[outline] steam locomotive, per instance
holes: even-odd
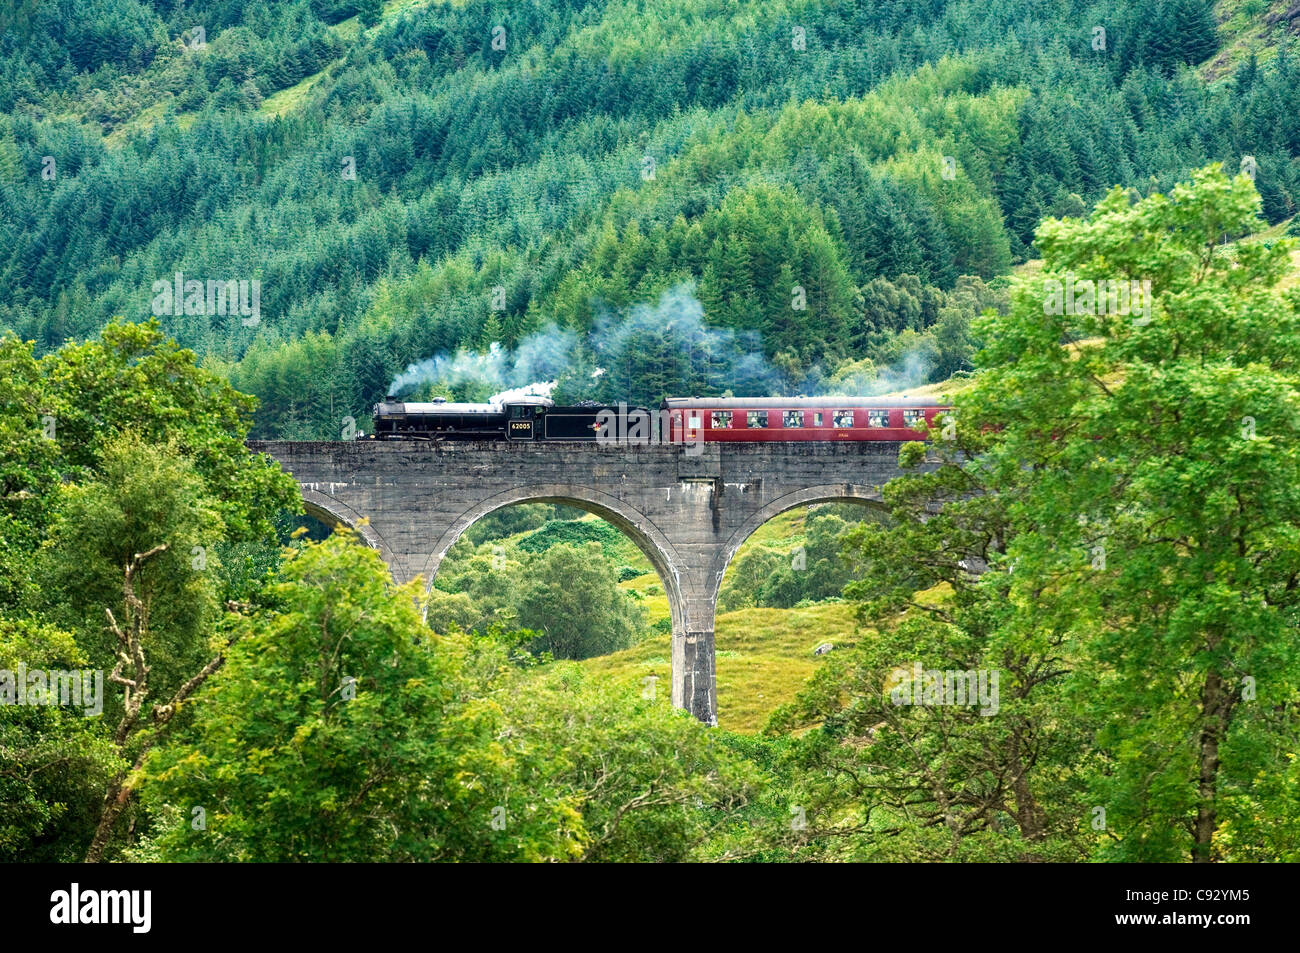
[[[444,398],[425,403],[405,403],[391,397],[373,407],[374,431],[357,439],[446,441],[477,440],[538,441],[596,441],[604,437],[637,442],[888,441],[922,440],[943,425],[940,419],[952,408],[928,397],[666,398],[657,411],[621,404],[613,408],[589,401],[574,405],[557,405],[547,397],[525,395],[501,404],[446,402]]]
[[[522,396],[502,404],[449,402],[441,398],[425,403],[405,403],[390,397],[373,408],[374,432],[360,439],[399,440],[425,440],[596,441],[599,435],[601,417],[602,405],[590,401],[575,405],[562,406],[543,396]],[[649,413],[642,408],[623,408],[624,414]]]

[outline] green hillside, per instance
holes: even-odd
[[[652,402],[670,393],[762,393],[884,389],[942,380],[971,366],[970,319],[983,308],[1005,306],[988,283],[1033,253],[1033,230],[1044,215],[1077,214],[1115,183],[1148,194],[1215,158],[1233,169],[1251,155],[1269,222],[1293,216],[1300,177],[1295,72],[1276,4],[1140,3],[760,3],[481,3],[211,0],[180,7],[138,0],[24,2],[7,15],[0,55],[0,324],[48,348],[92,334],[112,318],[150,318],[260,402],[255,436],[335,438],[400,378],[405,391],[481,398],[505,387],[559,378],[561,397]],[[156,300],[178,272],[189,280],[259,282],[256,316]],[[1259,46],[1257,64],[1234,51]]]
[[[994,862],[1036,865],[1003,893],[1060,929],[1112,911],[1039,875],[1040,863],[1296,862],[1300,855],[1300,6],[1269,0],[10,0],[0,6],[0,860],[49,863]],[[657,406],[665,396],[926,395],[953,406],[940,434],[898,447],[899,473],[872,506],[827,502],[778,514],[743,543],[721,581],[715,622],[717,713],[671,707],[672,624],[663,581],[617,526],[552,502],[502,507],[470,526],[427,580],[400,583],[354,528],[333,531],[304,514],[300,486],[250,439],[353,441],[383,398],[485,402],[538,386],[559,402]],[[157,909],[191,931],[203,912],[160,896]],[[262,893],[295,910],[309,874]]]

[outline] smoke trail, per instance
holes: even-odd
[[[525,338],[514,351],[507,351],[497,342],[492,343],[486,353],[462,348],[450,354],[444,353],[412,364],[389,385],[388,394],[401,396],[427,383],[434,382],[451,386],[478,383],[501,389],[524,389],[535,383],[539,388],[549,381],[552,388],[557,377],[570,365],[572,352],[578,340],[574,332],[557,328],[553,324]]]
[[[875,388],[859,392],[865,396],[888,393],[917,387],[927,383],[935,365],[921,348],[915,348],[905,353],[898,364],[877,371]]]
[[[512,351],[494,342],[485,353],[462,348],[412,364],[390,384],[389,393],[400,396],[430,382],[453,386],[477,383],[496,389],[491,402],[499,403],[524,394],[550,395],[558,384],[564,399],[627,400],[648,403],[667,395],[685,396],[730,393],[736,397],[829,394],[867,396],[903,390],[925,383],[934,364],[921,346],[907,351],[893,367],[876,368],[868,360],[842,370],[829,380],[816,365],[795,380],[765,358],[759,332],[706,326],[703,307],[689,282],[666,290],[654,304],[641,303],[621,312],[602,310],[584,340],[576,332],[550,324],[522,339]]]
[[[822,384],[821,392],[829,396],[871,396],[909,390],[927,383],[934,366],[933,361],[924,348],[914,347],[903,354],[895,364],[881,368],[875,366],[869,361],[860,361],[842,368],[827,381]]]
[[[738,396],[759,396],[789,392],[791,384],[764,356],[758,332],[706,326],[703,307],[690,284],[682,284],[665,291],[655,304],[637,304],[622,314],[606,311],[599,314],[587,343],[605,372],[596,389],[604,400],[630,398],[643,401],[656,399],[664,393],[640,394],[637,389],[656,383],[668,393],[695,395],[729,391]]]
[[[526,396],[536,396],[549,397],[557,384],[557,380],[533,382],[519,387],[512,388],[493,394],[487,399],[487,403],[499,406]]]

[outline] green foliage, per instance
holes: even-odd
[[[1062,699],[1059,672],[1041,669],[1042,654],[1017,658],[1012,645],[999,646],[975,627],[922,616],[873,633],[848,652],[834,652],[801,694],[798,703],[776,713],[771,727],[785,730],[816,719],[821,725],[790,748],[793,773],[791,799],[803,807],[808,823],[803,848],[825,859],[865,861],[1039,861],[1076,859],[1087,849],[1071,776],[1064,770],[1088,738],[1083,725],[1055,723]],[[926,671],[984,672],[995,659],[1001,668],[996,711],[971,705],[897,705],[892,692],[901,687],[922,691],[910,670],[918,662]]]
[[[161,751],[149,764],[155,796],[180,809],[180,818],[160,838],[159,846],[166,859],[260,861],[535,859],[567,855],[575,818],[566,803],[535,797],[512,782],[511,754],[499,741],[500,718],[493,705],[476,700],[464,638],[431,635],[420,620],[418,583],[393,588],[378,555],[341,533],[323,543],[308,545],[290,557],[270,595],[274,606],[239,621],[242,636],[206,695],[195,725],[198,742]],[[492,829],[493,809],[503,807],[511,822],[504,832]],[[206,830],[192,827],[190,806],[206,808]]]
[[[104,682],[103,714],[95,718],[59,709],[5,706],[0,730],[5,734],[3,775],[11,786],[13,812],[0,823],[5,849],[28,858],[71,860],[83,857],[109,789],[125,778],[130,762],[155,741],[149,716],[210,659],[218,608],[226,598],[247,598],[259,588],[275,548],[262,540],[281,506],[298,506],[292,480],[243,447],[253,402],[193,363],[193,355],[162,339],[156,326],[116,324],[104,330],[103,340],[68,346],[38,360],[31,345],[0,337],[0,482],[0,556],[5,571],[0,593],[0,629],[5,637],[4,666],[80,665],[98,670]],[[112,737],[124,714],[121,690],[105,678],[120,659],[121,646],[107,626],[106,609],[122,624],[135,613],[142,619],[151,691],[139,721]],[[132,583],[139,610],[124,604],[123,569],[135,555],[158,547]],[[127,784],[125,804],[134,818]]]
[[[486,631],[494,622],[535,631],[529,650],[577,660],[629,647],[644,631],[645,619],[634,595],[617,584],[649,571],[635,545],[614,526],[591,518],[579,520],[551,519],[518,540],[485,538],[477,547],[463,537],[440,566],[430,608],[431,624],[441,632],[450,621],[463,628]],[[568,508],[545,505],[519,515],[526,524],[553,512],[571,512]],[[512,507],[500,512],[523,511],[525,507]],[[511,521],[500,525],[509,528],[519,525]],[[641,565],[629,566],[626,562],[634,559]]]
[[[1261,820],[1286,817],[1297,725],[1291,713],[1300,679],[1294,579],[1300,571],[1296,409],[1300,396],[1300,302],[1277,287],[1289,268],[1290,242],[1221,244],[1223,237],[1257,231],[1259,199],[1247,177],[1229,179],[1213,166],[1171,192],[1136,202],[1116,188],[1086,221],[1048,220],[1038,232],[1044,270],[1015,284],[1011,313],[981,319],[983,371],[956,401],[957,439],[931,445],[943,464],[934,472],[902,478],[885,488],[895,523],[855,530],[850,543],[875,572],[847,589],[879,631],[821,669],[797,702],[774,717],[773,729],[820,726],[799,738],[793,757],[807,771],[797,783],[825,829],[813,841],[840,856],[1114,860],[1279,859],[1295,855],[1295,827]],[[1001,706],[988,718],[966,705],[897,706],[888,695],[914,661],[931,670],[999,672]],[[1152,309],[1061,308],[1053,281],[1151,281]],[[919,444],[899,462],[920,463]]]
[[[590,520],[553,520],[548,521],[541,527],[519,541],[518,548],[527,553],[542,553],[557,545],[583,546],[587,543],[599,543],[603,555],[613,555],[613,545],[623,538],[619,531],[606,522]]]
[[[738,558],[729,569],[719,596],[719,610],[727,612],[750,607],[789,608],[801,603],[816,602],[840,596],[847,584],[870,574],[870,566],[847,559],[842,551],[852,525],[862,521],[880,522],[884,515],[862,507],[849,505],[811,510],[804,522],[803,538],[788,540],[780,551],[759,545],[751,547]]]
[[[640,610],[625,591],[619,588],[611,566],[601,557],[599,544],[589,543],[582,547],[562,544],[551,547],[533,564],[515,600],[518,624],[540,634],[530,647],[534,653],[546,652],[556,658],[581,659],[628,647],[643,626]]]
[[[373,27],[381,21],[383,12],[383,0],[357,0],[356,6],[358,18],[362,24],[368,27]]]
[[[859,603],[859,618],[871,627],[851,646],[831,653],[796,700],[773,714],[768,729],[781,733],[812,728],[791,740],[786,771],[791,777],[789,798],[804,809],[808,828],[783,840],[784,847],[825,859],[1044,860],[1078,858],[1088,847],[1079,838],[1085,818],[1073,778],[1087,757],[1090,723],[1077,717],[1060,718],[1066,696],[1059,630],[1027,635],[1016,628],[1006,596],[1005,573],[984,572],[985,561],[1004,547],[1007,534],[1006,500],[985,492],[976,465],[990,432],[958,428],[958,441],[931,445],[945,462],[937,471],[901,477],[884,487],[891,520],[861,523],[843,538],[855,566],[871,568],[844,590]],[[890,692],[908,683],[918,662],[925,671],[999,673],[997,710],[984,713],[979,705],[896,705]],[[925,457],[920,443],[904,445],[899,465],[914,466]]]
[[[610,685],[573,667],[565,670],[510,696],[503,704],[508,719],[531,748],[545,756],[544,774],[533,781],[522,779],[528,790],[552,786],[580,810],[583,833],[581,860],[596,862],[681,862],[715,857],[719,839],[740,825],[739,811],[762,789],[762,774],[730,749],[711,730],[683,711],[671,709],[664,698],[645,700],[641,683]]]
[[[220,377],[195,366],[195,355],[165,338],[156,321],[145,324],[114,323],[104,328],[100,340],[68,344],[42,361],[48,389],[58,401],[56,435],[67,467],[92,468],[104,452],[105,445],[127,431],[135,431],[141,440],[156,444],[174,441],[177,451],[190,460],[232,540],[263,538],[274,533],[270,518],[281,508],[296,509],[298,505],[294,484],[265,457],[249,455],[243,446],[257,401],[236,391]]]
[[[1016,535],[1006,554],[1017,562],[1009,597],[1026,619],[1071,619],[1090,716],[1104,725],[1097,739],[1114,759],[1094,787],[1115,831],[1105,856],[1151,859],[1224,856],[1213,841],[1218,827],[1254,802],[1256,773],[1270,769],[1268,736],[1294,741],[1294,726],[1252,710],[1263,704],[1289,704],[1300,681],[1295,636],[1295,579],[1300,570],[1300,450],[1300,318],[1296,298],[1277,289],[1290,267],[1291,241],[1220,246],[1220,239],[1257,230],[1260,200],[1249,178],[1228,179],[1216,166],[1197,172],[1189,183],[1131,205],[1120,189],[1108,195],[1088,222],[1047,221],[1039,231],[1045,278],[1149,280],[1155,300],[1149,314],[1055,314],[1039,281],[1026,280],[1015,290],[1013,315],[986,321],[988,371],[977,382],[973,426],[997,419],[1006,429],[988,459],[999,486],[1023,488],[1016,515],[1036,532]]]
[[[870,356],[871,366],[843,365],[831,376],[829,392],[870,393],[906,387],[909,382],[947,380],[956,372],[969,368],[974,337],[970,327],[978,315],[991,308],[1004,313],[1010,305],[1005,293],[973,277],[962,277],[950,293],[923,285],[915,276],[903,274],[894,279],[876,278],[859,288],[855,302],[857,317],[853,342]]]
[[[171,818],[153,848],[167,860],[690,860],[759,781],[756,772],[718,745],[708,729],[688,715],[585,678],[574,668],[519,691],[520,671],[504,663],[509,638],[498,631],[490,641],[429,634],[420,620],[418,584],[393,587],[377,555],[343,534],[297,551],[270,593],[274,606],[239,621],[243,634],[205,696],[189,742],[171,745],[149,761],[148,794],[159,816]],[[193,821],[197,805],[205,808],[202,830]]]
[[[37,611],[73,632],[94,664],[111,669],[118,648],[105,625],[104,609],[121,608],[123,568],[135,554],[165,543],[168,550],[152,560],[139,582],[160,642],[154,662],[162,683],[191,674],[187,668],[205,654],[216,605],[250,591],[250,579],[237,584],[222,563],[224,553],[241,553],[230,573],[249,573],[250,562],[268,567],[266,537],[274,534],[273,518],[282,509],[299,507],[294,483],[265,458],[249,455],[244,444],[254,401],[232,390],[225,381],[195,366],[194,355],[163,339],[156,325],[114,324],[105,329],[102,340],[70,345],[37,360],[29,344],[0,339],[0,365],[5,369],[0,437],[4,442],[3,544],[0,557],[15,568],[3,608]]]
[[[54,510],[55,491],[60,481],[58,441],[47,437],[51,420],[57,435],[57,417],[49,412],[58,409],[48,402],[40,363],[34,356],[30,347],[9,336],[0,336],[0,453],[0,605],[12,606],[34,597],[39,590],[31,556],[39,544]]]
[[[84,832],[94,827],[109,776],[121,767],[117,753],[102,730],[102,718],[88,717],[86,707],[0,705],[0,832],[0,857],[6,861],[74,862],[80,860],[85,848]],[[70,634],[34,621],[0,618],[0,670],[17,673],[21,664],[29,670],[81,670],[88,662]]]
[[[1154,2],[1138,3],[1125,8],[1124,29],[1119,52],[1126,63],[1141,63],[1168,72],[1184,64],[1197,64],[1210,58],[1218,48],[1218,30],[1212,0],[1172,0],[1172,2]]]
[[[477,547],[490,539],[503,538],[531,530],[539,530],[552,520],[563,519],[562,513],[573,512],[567,508],[549,504],[523,504],[501,508],[487,514],[472,525],[463,535]]]
[[[105,445],[96,479],[61,487],[59,509],[41,560],[43,612],[79,634],[79,642],[96,665],[111,670],[120,647],[104,625],[105,608],[122,617],[122,572],[133,556],[163,544],[168,548],[151,559],[134,586],[149,621],[151,639],[148,648],[151,679],[159,694],[168,694],[207,661],[209,635],[217,615],[219,557],[213,548],[225,529],[187,458],[177,452],[175,444],[153,446],[128,433]],[[109,704],[110,718],[120,717],[120,707]]]

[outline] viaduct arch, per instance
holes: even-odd
[[[714,630],[716,601],[725,571],[743,542],[763,523],[786,510],[818,502],[881,503],[880,487],[898,474],[898,442],[793,443],[716,443],[694,448],[674,445],[619,446],[567,443],[282,442],[250,441],[249,449],[271,455],[298,481],[308,513],[329,524],[351,526],[380,553],[399,584],[420,576],[428,587],[449,549],[476,520],[499,508],[525,502],[561,503],[595,513],[622,530],[644,553],[663,581],[672,616],[672,703],[709,724],[717,724]]]

